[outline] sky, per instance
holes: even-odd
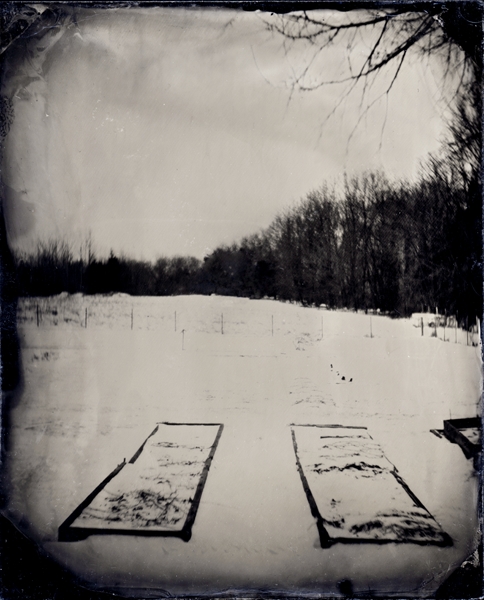
[[[13,249],[31,251],[41,239],[65,239],[76,251],[89,236],[99,257],[110,252],[151,261],[161,256],[188,255],[203,258],[221,244],[230,244],[269,225],[275,216],[324,183],[341,181],[344,173],[357,174],[369,169],[381,169],[392,178],[414,178],[428,153],[437,151],[445,133],[446,108],[439,62],[409,54],[390,94],[377,101],[355,128],[362,113],[360,93],[344,96],[344,87],[330,84],[308,92],[294,91],[290,81],[311,59],[310,49],[305,44],[286,49],[282,38],[268,30],[271,14],[226,9],[150,7],[109,10],[75,9],[75,16],[54,27],[42,27],[9,50],[1,91],[13,102],[14,120],[3,146],[2,182],[9,243]],[[310,72],[329,80],[344,73],[348,57],[345,43],[324,51]],[[373,86],[371,99],[383,91],[389,80],[382,76]],[[361,39],[352,52],[362,55],[371,39]]]

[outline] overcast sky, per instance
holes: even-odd
[[[365,116],[348,145],[348,139],[362,111],[358,92],[346,98],[328,121],[324,121],[342,98],[342,86],[324,86],[315,91],[291,93],[290,79],[304,66],[310,55],[305,45],[285,53],[281,38],[267,31],[268,15],[223,9],[150,8],[90,11],[78,11],[76,21],[47,31],[11,51],[11,70],[3,81],[3,93],[13,100],[15,118],[6,141],[2,171],[10,244],[15,248],[30,249],[40,238],[66,238],[76,249],[91,231],[94,247],[101,255],[113,251],[150,260],[162,255],[189,254],[202,258],[221,243],[231,243],[270,224],[275,215],[324,182],[367,169],[381,168],[392,177],[415,177],[420,161],[437,149],[445,131],[441,73],[438,62],[409,56],[388,99],[385,95]],[[347,60],[346,45],[342,44],[321,55],[312,72],[331,79],[343,73]],[[372,99],[389,83],[383,77],[375,83]]]

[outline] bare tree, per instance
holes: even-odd
[[[447,141],[442,147],[438,170],[432,174],[429,194],[420,197],[416,205],[424,211],[418,230],[428,222],[432,235],[423,239],[418,250],[418,265],[425,282],[433,281],[432,289],[425,290],[425,285],[416,286],[422,293],[422,302],[443,302],[441,288],[444,283],[454,289],[450,309],[473,317],[482,313],[482,193],[481,170],[482,148],[482,46],[483,4],[478,2],[457,0],[437,3],[356,3],[307,5],[318,10],[281,11],[266,18],[267,28],[281,37],[288,57],[295,46],[306,48],[307,61],[294,75],[292,83],[293,89],[309,91],[325,86],[340,84],[344,86],[339,100],[325,119],[330,118],[349,95],[359,90],[361,94],[360,114],[350,138],[365,115],[382,96],[390,94],[404,63],[412,55],[440,58],[444,67],[444,82],[453,85]],[[357,284],[361,279],[357,261],[366,255],[364,247],[354,248],[354,240],[364,239],[357,228],[362,212],[347,199],[343,216],[344,234],[341,246],[347,253],[344,263],[343,279],[354,297],[365,295]],[[402,266],[402,290],[406,296],[415,295],[408,285],[419,274],[412,265],[415,238],[406,230],[399,248],[394,251],[404,258]],[[336,78],[324,78],[320,60],[337,44],[346,49],[346,69]],[[434,221],[444,226],[446,243],[436,234]],[[378,93],[373,86],[378,78],[382,78]],[[408,216],[408,228],[418,215]],[[436,246],[425,250],[431,239]],[[423,268],[427,263],[429,273]]]
[[[339,10],[326,10],[333,7],[328,3],[319,5],[323,10],[304,10],[282,14],[273,14],[265,19],[268,29],[282,37],[288,55],[294,47],[304,45],[308,50],[306,62],[294,73],[291,85],[294,90],[307,91],[330,85],[341,84],[345,86],[340,98],[326,119],[331,117],[347,97],[358,90],[361,94],[361,110],[355,129],[370,109],[381,97],[390,93],[405,61],[410,54],[419,53],[422,57],[440,55],[445,68],[443,76],[453,82],[455,104],[451,119],[453,124],[458,121],[458,139],[480,139],[480,128],[482,68],[482,4],[477,2],[452,1],[435,3],[349,3],[338,5]],[[339,77],[326,79],[320,71],[318,60],[336,44],[341,44],[346,50],[347,66]],[[385,75],[383,92],[369,95],[377,77]],[[450,127],[451,140],[455,142],[456,131]],[[460,143],[461,151],[466,146]]]
[[[343,11],[327,10],[309,11],[305,10],[274,16],[266,21],[269,29],[282,35],[287,43],[286,49],[290,49],[291,44],[306,43],[314,48],[313,57],[338,42],[345,42],[348,53],[348,74],[338,79],[332,80],[317,79],[307,87],[305,80],[311,68],[312,62],[307,63],[295,80],[295,84],[301,89],[311,89],[332,83],[357,82],[390,67],[395,71],[390,83],[390,89],[410,50],[417,50],[424,55],[440,53],[445,59],[449,69],[460,69],[463,78],[470,72],[474,78],[481,78],[482,60],[481,40],[482,36],[482,6],[477,2],[454,2],[444,3],[407,3],[389,4],[357,3],[342,5]],[[365,51],[359,47],[358,56],[351,55],[362,35],[371,33],[371,41],[366,48],[363,60],[359,60],[360,53]],[[348,7],[361,9],[347,11]]]

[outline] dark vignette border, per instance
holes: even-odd
[[[34,542],[20,533],[12,523],[0,513],[0,599],[5,600],[44,600],[49,597],[58,600],[101,600],[118,596],[113,593],[104,593],[81,587],[87,584],[73,576],[47,556]],[[468,41],[478,52],[482,52],[482,24],[483,0],[431,0],[425,1],[397,0],[346,0],[340,1],[275,0],[269,1],[257,0],[237,1],[223,0],[133,1],[103,1],[53,2],[48,0],[41,3],[53,13],[71,7],[80,7],[104,10],[117,8],[165,6],[220,7],[237,8],[250,11],[261,10],[284,13],[294,10],[311,10],[323,8],[345,11],[361,8],[375,9],[387,7],[418,10],[436,14],[444,8],[448,11],[467,12],[468,20],[474,24],[474,35]],[[16,307],[17,303],[16,280],[13,259],[7,242],[3,204],[0,196],[0,294],[1,358],[0,371],[2,386],[1,438],[0,443],[2,456],[8,446],[9,412],[17,400],[22,384],[19,350],[16,328]],[[435,598],[481,598],[483,593],[482,541],[476,551],[477,562],[469,559],[462,564],[437,591]],[[25,0],[0,3],[0,68],[3,53],[18,37],[28,33],[28,29],[39,17]],[[233,598],[270,598],[295,596],[286,594],[260,591],[256,594],[235,590],[221,595]],[[0,108],[0,127],[8,129],[8,108],[1,103]],[[2,484],[0,488],[0,506],[4,505],[5,491],[2,472]],[[171,597],[170,593],[159,589],[156,597]],[[0,154],[3,150],[3,140],[0,134]],[[372,597],[370,592],[362,597]],[[141,593],[135,597],[146,597]]]

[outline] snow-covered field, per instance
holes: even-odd
[[[301,307],[272,301],[200,296],[133,298],[128,296],[90,297],[63,295],[55,298],[22,300],[19,307],[19,332],[22,348],[23,388],[12,401],[8,470],[10,495],[7,515],[58,560],[90,584],[135,594],[157,589],[177,593],[215,593],[229,589],[299,593],[338,593],[338,581],[351,580],[355,592],[371,590],[375,594],[428,596],[476,546],[478,482],[471,463],[458,446],[429,432],[442,427],[443,419],[477,416],[481,389],[481,361],[477,335],[450,328],[429,327],[434,318],[427,314],[423,337],[420,318],[393,320],[386,317]],[[336,544],[324,550],[297,470],[290,425],[333,424],[364,428],[453,543],[450,547],[403,544]],[[176,538],[106,535],[75,542],[58,542],[58,527],[123,459],[129,459],[159,422],[223,423],[225,425],[209,472],[189,543]]]

